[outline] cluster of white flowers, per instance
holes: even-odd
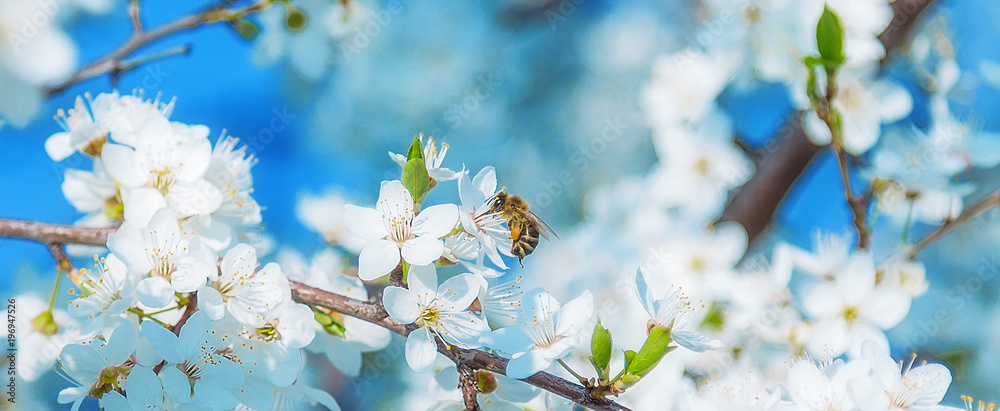
[[[876,75],[885,51],[877,36],[893,17],[888,1],[708,1],[705,35],[718,36],[657,59],[641,95],[659,162],[644,176],[630,177],[591,191],[586,198],[587,219],[554,244],[539,250],[526,283],[569,293],[593,289],[595,310],[616,337],[615,343],[636,344],[629,332],[651,316],[650,325],[673,322],[672,340],[690,349],[667,357],[649,378],[658,381],[655,389],[639,384],[619,399],[634,408],[673,406],[678,409],[937,409],[952,380],[949,370],[938,363],[899,370],[889,357],[887,331],[903,322],[910,312],[911,301],[929,291],[925,265],[911,257],[897,241],[913,222],[938,224],[961,213],[963,197],[976,189],[973,182],[955,183],[961,172],[997,165],[997,138],[962,124],[950,113],[947,95],[959,76],[953,57],[939,51],[928,63],[931,125],[925,130],[905,121],[914,103],[906,89]],[[757,82],[784,83],[796,108],[807,110],[805,56],[816,54],[816,26],[825,6],[839,15],[844,31],[844,65],[838,70],[832,106],[839,112],[846,153],[872,160],[853,172],[872,185],[876,250],[856,249],[852,235],[817,234],[812,249],[794,246],[781,239],[766,239],[764,247],[748,254],[748,235],[738,224],[718,222],[731,191],[747,181],[754,167],[734,142],[737,137],[719,98],[731,88],[742,94]],[[831,144],[828,126],[808,110],[802,122],[809,138],[817,145]],[[630,263],[642,268],[636,279],[641,304],[636,304],[628,278]],[[806,351],[824,356],[818,363],[808,359],[785,363]],[[572,367],[587,364],[587,357],[571,356],[565,359]],[[686,336],[685,325],[699,325],[700,331]],[[711,30],[718,21],[728,24],[723,30]]]
[[[256,247],[240,240],[260,222],[260,208],[253,199],[250,169],[255,161],[235,137],[223,137],[212,148],[206,127],[169,121],[174,102],[147,101],[141,92],[125,96],[113,93],[78,99],[75,109],[57,116],[65,130],[50,137],[44,146],[56,162],[75,156],[91,156],[93,171],[68,169],[63,191],[84,216],[82,225],[118,227],[105,243],[110,252],[95,258],[94,268],[69,273],[75,295],[65,312],[40,303],[29,306],[33,362],[18,363],[24,378],[36,379],[58,359],[58,370],[72,385],[59,393],[58,400],[77,409],[90,397],[108,410],[145,408],[266,409],[303,401],[338,410],[338,404],[328,393],[307,386],[304,380],[305,351],[320,353],[347,376],[360,375],[363,353],[385,349],[391,337],[388,329],[323,308],[304,305],[293,300],[290,280],[365,302],[369,297],[364,281],[379,281],[391,273],[396,282],[382,290],[381,303],[392,320],[413,325],[405,344],[405,360],[415,373],[439,372],[434,381],[450,381],[453,376],[439,367],[439,346],[486,350],[511,356],[504,378],[480,370],[477,379],[485,406],[501,409],[542,400],[537,389],[518,382],[563,361],[586,340],[594,319],[594,297],[588,290],[564,305],[542,287],[522,293],[519,278],[504,277],[513,242],[507,222],[494,205],[498,187],[494,168],[486,166],[471,179],[468,171],[453,172],[442,165],[448,146],[417,138],[406,156],[389,153],[404,169],[401,180],[383,181],[375,208],[358,207],[334,197],[301,199],[299,216],[334,247],[320,251],[310,260],[291,250],[281,250],[275,262],[261,264]],[[658,299],[638,274],[637,291],[649,313],[649,324],[669,331],[672,343],[697,351],[722,348],[722,342],[690,331],[688,298],[675,290]],[[456,181],[461,203],[424,204],[428,192],[445,181]],[[416,197],[405,185],[421,179],[430,181]],[[445,410],[453,405],[454,396],[444,395],[437,406]],[[413,155],[423,168],[413,179]],[[653,366],[648,363],[632,384]],[[356,257],[356,269],[344,263]],[[631,331],[641,335],[646,325]]]
[[[20,376],[35,381],[58,357],[60,373],[73,384],[59,393],[59,403],[71,403],[76,410],[86,398],[97,398],[105,409],[175,408],[218,409],[272,409],[303,401],[340,409],[331,395],[307,386],[300,375],[306,363],[303,350],[324,354],[348,376],[360,373],[362,353],[383,348],[389,343],[389,330],[293,301],[289,279],[358,299],[368,299],[367,291],[357,278],[347,276],[334,255],[321,254],[310,265],[295,254],[282,253],[288,272],[274,262],[260,266],[257,248],[241,240],[260,222],[260,208],[251,195],[253,190],[250,169],[256,161],[234,137],[223,137],[212,148],[206,127],[168,121],[173,104],[144,100],[141,93],[126,96],[110,93],[78,100],[75,109],[57,116],[65,130],[50,137],[45,146],[55,161],[74,155],[93,156],[93,171],[69,169],[63,189],[67,197],[85,216],[80,223],[96,226],[121,225],[107,240],[108,255],[95,257],[94,269],[69,273],[77,291],[66,312],[39,304],[28,308],[33,322],[23,328],[34,331],[27,336],[30,361],[19,362]]]
[[[73,155],[93,156],[92,170],[67,169],[62,189],[67,199],[83,216],[76,224],[84,226],[99,227],[122,223],[124,232],[136,231],[151,224],[154,213],[163,207],[171,210],[170,216],[180,222],[183,231],[194,234],[201,243],[219,253],[241,241],[252,241],[261,220],[260,207],[252,196],[253,188],[251,169],[257,160],[233,137],[222,134],[213,148],[209,138],[209,129],[202,125],[189,125],[168,120],[175,102],[161,102],[159,98],[147,100],[141,91],[130,95],[120,95],[116,92],[78,97],[74,107],[67,112],[60,111],[57,118],[65,131],[54,134],[46,141],[46,150],[54,161],[61,161]]]
[[[395,270],[405,271],[407,287],[389,286],[383,291],[383,303],[388,314],[398,322],[415,326],[405,343],[405,358],[411,369],[418,374],[434,371],[438,373],[430,388],[438,402],[433,409],[450,409],[459,403],[455,370],[438,353],[439,345],[486,349],[511,357],[506,370],[507,377],[521,380],[548,369],[558,360],[568,357],[587,339],[594,320],[594,297],[588,290],[564,305],[542,287],[523,292],[520,287],[521,277],[512,279],[504,274],[508,268],[503,256],[511,256],[512,241],[506,220],[490,207],[498,186],[494,167],[485,167],[471,178],[468,171],[453,172],[441,165],[448,145],[437,146],[433,139],[421,137],[423,159],[433,186],[447,180],[457,180],[460,204],[421,205],[400,180],[383,181],[374,209],[349,204],[338,194],[332,192],[321,197],[303,196],[299,203],[299,218],[331,244],[358,253],[358,276],[364,281],[379,281]],[[542,400],[537,390],[502,376],[484,375],[477,380],[482,394],[481,403],[487,409],[512,409],[512,404],[531,404]],[[701,351],[721,348],[721,342],[688,331],[683,320],[691,309],[670,309],[678,294],[670,294],[646,318],[665,327],[672,327],[672,339],[678,345]],[[391,158],[402,166],[408,162],[407,156],[389,153]],[[645,323],[631,330],[635,335],[644,335]],[[643,289],[640,293],[650,299],[652,291]],[[341,213],[322,205],[340,206]]]
[[[60,373],[73,383],[57,399],[76,408],[87,398],[97,398],[104,409],[170,408],[271,409],[302,401],[339,409],[334,397],[305,383],[305,352],[321,353],[346,376],[360,375],[363,354],[387,348],[391,331],[372,323],[293,300],[291,281],[367,302],[370,288],[381,287],[376,301],[393,321],[407,326],[404,360],[435,401],[431,410],[462,409],[458,370],[439,351],[457,348],[482,350],[508,357],[506,377],[474,370],[483,409],[570,409],[574,406],[521,382],[541,371],[573,373],[591,367],[605,374],[596,346],[605,344],[608,357],[626,365],[618,377],[599,376],[587,383],[635,409],[660,408],[739,410],[938,410],[953,378],[945,365],[892,360],[887,332],[907,319],[913,299],[929,292],[925,265],[909,254],[907,234],[912,223],[938,224],[958,216],[976,181],[956,182],[966,171],[1000,165],[998,138],[959,122],[949,106],[949,92],[961,76],[955,58],[917,38],[911,55],[928,74],[930,126],[921,128],[906,120],[914,104],[909,92],[877,72],[885,51],[877,36],[893,17],[889,0],[704,1],[708,19],[738,17],[720,38],[658,58],[640,96],[650,126],[657,162],[648,173],[595,189],[586,198],[587,220],[532,255],[525,276],[508,273],[513,243],[509,223],[493,204],[499,189],[495,168],[453,171],[443,165],[449,146],[421,136],[405,154],[388,153],[403,168],[402,178],[382,181],[374,207],[359,206],[335,192],[299,198],[297,217],[330,245],[310,258],[283,248],[269,264],[258,263],[267,250],[254,248],[261,220],[250,171],[257,159],[226,133],[212,146],[207,127],[170,121],[174,102],[116,93],[78,98],[74,108],[56,117],[65,130],[50,137],[44,146],[54,161],[91,156],[91,170],[67,169],[62,192],[84,217],[77,224],[93,227],[118,226],[94,268],[70,274],[78,293],[65,312],[26,298],[30,317],[45,320],[23,324],[36,355],[19,365],[25,378],[35,379],[58,359]],[[818,232],[809,250],[778,239],[753,251],[746,230],[734,222],[718,222],[732,192],[753,176],[754,165],[734,140],[735,128],[720,99],[729,87],[750,88],[756,80],[784,83],[810,140],[817,145],[837,144],[862,165],[850,170],[871,187],[873,247],[857,248],[852,236]],[[836,141],[807,98],[805,57],[817,54],[815,27],[825,9],[838,14],[844,32],[844,64],[837,70],[831,106],[837,113],[842,140]],[[297,36],[277,30],[259,43],[267,60],[286,53],[301,74],[313,80],[323,76],[331,51],[306,48],[316,38],[346,38],[343,25],[327,22]],[[337,22],[349,11],[343,4],[303,2],[302,9]],[[453,180],[459,197],[449,202],[427,193]],[[264,15],[265,26],[282,24],[274,7]],[[591,357],[579,349],[590,337]]]

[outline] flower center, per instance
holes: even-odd
[[[850,306],[846,307],[842,313],[842,315],[848,324],[852,324],[856,322],[859,318],[859,313],[857,307]]]
[[[440,312],[435,305],[429,305],[423,309],[420,316],[417,321],[417,324],[421,326],[428,326],[438,324],[440,316]]]
[[[843,85],[837,96],[840,103],[845,111],[852,111],[862,109],[863,95],[863,88],[860,83],[854,82],[850,82]]]
[[[743,9],[743,14],[744,18],[748,23],[749,25],[753,25],[761,21],[762,17],[762,11],[759,5],[753,4],[755,5],[750,5]]]
[[[695,172],[700,175],[705,176],[709,175],[710,171],[710,161],[705,157],[703,156],[698,158],[693,166]]]

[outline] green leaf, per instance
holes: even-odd
[[[330,334],[344,339],[346,330],[342,318],[337,318],[333,315],[314,309],[314,319]]]
[[[843,52],[844,33],[838,16],[831,10],[826,6],[817,24],[816,33],[817,47],[828,72],[833,72],[845,59]]]
[[[240,19],[236,19],[230,21],[231,26],[236,30],[239,35],[247,39],[251,39],[255,37],[259,32],[259,30],[255,24],[249,21]]]
[[[633,350],[625,350],[624,368],[623,372],[629,368],[637,353]]]
[[[415,136],[411,145],[408,150],[407,155],[407,160],[416,159],[423,159],[423,150],[420,139],[419,137]]]
[[[717,330],[722,330],[725,322],[723,317],[721,308],[717,302],[713,302],[701,323],[701,327]]]
[[[807,81],[806,93],[810,103],[810,106],[816,110],[820,107],[821,95],[817,85],[815,66],[810,66]],[[806,65],[809,65],[808,60]]]
[[[429,176],[423,159],[417,158],[407,160],[404,164],[401,181],[403,185],[410,193],[413,198],[415,203],[422,203],[425,196],[429,189]]]
[[[819,57],[811,55],[809,55],[804,58],[805,65],[810,69],[823,64],[823,59]]]
[[[625,373],[640,377],[644,376],[655,367],[658,363],[671,349],[669,345],[672,340],[670,336],[670,327],[658,325],[650,329],[647,339],[635,356],[626,369]]]
[[[592,355],[592,363],[600,378],[606,380],[609,375],[609,367],[613,343],[612,337],[610,331],[603,327],[599,319],[593,330],[591,345]]]
[[[615,395],[619,395],[629,388],[633,386],[640,381],[642,377],[631,374],[624,374],[612,384],[611,390]]]
[[[289,3],[286,3],[286,21],[285,19],[286,27],[291,31],[300,31],[304,29],[308,20],[306,14]]]

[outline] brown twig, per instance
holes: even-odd
[[[134,31],[135,36],[141,35],[142,31],[142,25],[141,21],[140,14],[139,0],[129,0],[128,8],[128,12]]]
[[[479,391],[475,376],[475,371],[465,363],[456,365],[459,372],[459,387],[462,391],[463,395],[463,401],[466,407],[464,411],[479,411],[480,409],[478,402],[477,397]]]
[[[78,70],[67,80],[54,86],[42,89],[42,93],[47,96],[58,94],[76,83],[105,74],[116,75],[135,66],[127,67],[123,62],[126,57],[138,49],[158,39],[177,32],[194,28],[206,23],[228,20],[229,16],[241,16],[261,10],[272,4],[270,0],[261,0],[245,7],[234,10],[224,9],[233,2],[227,0],[195,14],[181,18],[152,31],[144,32],[139,21],[137,5],[134,16],[130,5],[130,17],[136,30],[131,38],[120,47],[106,56]]]
[[[814,157],[818,151],[807,139],[802,129],[800,116],[796,115],[785,124],[784,131],[764,152],[764,158],[758,162],[757,170],[750,180],[737,191],[718,221],[735,221],[744,226],[752,240],[762,233],[773,218],[777,208],[791,187]],[[887,49],[887,55],[900,45],[914,26],[920,14],[930,6],[934,0],[898,0],[892,3],[894,15],[888,27],[880,34],[879,39]]]
[[[915,258],[918,253],[934,242],[975,217],[994,207],[1000,205],[1000,189],[998,189],[967,208],[957,217],[947,221],[906,250],[906,254],[909,259]]]
[[[184,312],[178,321],[171,329],[174,334],[179,336],[179,334],[183,326],[190,317],[194,314],[198,307],[197,300],[197,293],[190,293],[187,297],[187,305]]]
[[[63,225],[0,218],[0,237],[22,238],[36,241],[46,244],[57,244],[68,243],[105,246],[107,241],[107,236],[115,231],[115,227],[94,228]]]
[[[64,251],[62,243],[50,242],[46,244],[57,263],[57,268],[60,272],[65,273],[72,279],[75,271],[69,258]]]
[[[406,285],[404,281],[404,274],[402,266],[402,261],[390,272],[389,282],[391,286],[406,288]]]
[[[824,123],[829,131],[831,138],[831,148],[834,152],[838,162],[840,172],[844,187],[846,203],[853,213],[853,223],[858,234],[857,248],[862,249],[867,249],[870,241],[870,233],[868,229],[865,216],[867,212],[867,199],[860,195],[855,195],[852,186],[849,165],[850,159],[843,145],[844,144],[838,119],[833,108],[833,100],[836,96],[837,90],[835,76],[835,72],[828,71],[825,93],[815,109],[817,115]]]

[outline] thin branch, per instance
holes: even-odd
[[[177,47],[128,60],[122,60],[115,63],[115,65],[109,73],[112,77],[112,82],[115,83],[120,75],[125,72],[133,69],[147,62],[175,55],[185,55],[191,52],[191,45],[185,44]]]
[[[135,36],[141,35],[142,31],[142,25],[141,21],[140,14],[139,0],[129,0],[128,11],[129,16],[133,26]]]
[[[463,401],[466,407],[464,411],[479,411],[480,407],[478,403],[477,397],[479,390],[476,383],[475,372],[471,367],[466,364],[458,364],[457,366],[459,373],[459,387],[462,391],[463,395]]]
[[[867,210],[867,199],[860,195],[855,195],[852,187],[848,153],[843,146],[843,137],[833,108],[833,101],[837,92],[835,80],[835,73],[827,72],[826,91],[819,105],[815,110],[818,116],[825,124],[831,135],[831,147],[837,158],[845,192],[846,203],[853,213],[853,223],[858,234],[858,242],[857,247],[862,250],[867,249],[870,241],[870,236],[865,215]]]
[[[74,273],[74,269],[71,261],[64,251],[62,243],[51,242],[46,244],[57,263],[57,269],[61,272],[66,274],[71,277]]]
[[[320,306],[376,324],[402,335],[406,335],[408,331],[406,326],[397,322],[387,315],[380,304],[357,300],[311,287],[301,283],[289,281],[293,298],[298,302],[313,306]],[[523,381],[568,399],[582,406],[596,410],[629,410],[625,407],[605,398],[593,398],[585,387],[545,372],[540,372],[521,381]],[[507,359],[482,351],[465,349],[455,346],[446,346],[439,341],[437,350],[460,366],[465,365],[475,370],[480,369],[498,374],[505,375]]]
[[[0,237],[22,238],[36,241],[46,244],[53,244],[70,243],[103,246],[107,244],[107,236],[115,231],[115,227],[94,228],[42,223],[38,222],[8,219],[0,218]]]
[[[390,273],[389,281],[391,286],[406,288],[406,285],[404,281],[404,273],[403,271],[402,260]]]
[[[853,223],[858,233],[858,248],[863,250],[868,248],[870,241],[870,233],[868,229],[866,218],[867,204],[867,199],[863,196],[854,194],[850,180],[850,175],[848,163],[849,160],[846,152],[838,141],[831,146],[836,154],[840,168],[841,174],[845,189],[845,199],[854,216]],[[828,123],[831,128],[832,124]]]
[[[929,234],[907,249],[906,254],[909,259],[915,258],[917,254],[931,244],[965,223],[979,215],[996,206],[1000,206],[1000,189],[998,189],[967,208],[957,217],[944,223]]]
[[[184,312],[178,321],[171,329],[174,334],[179,336],[181,329],[188,319],[194,314],[198,307],[197,300],[197,293],[190,293],[187,297],[187,305]]]
[[[127,56],[138,49],[158,39],[177,32],[194,28],[202,24],[220,21],[225,21],[231,16],[241,16],[261,10],[272,4],[270,0],[261,0],[245,7],[234,10],[224,9],[233,1],[226,1],[209,8],[193,15],[187,16],[149,32],[136,31],[131,38],[119,48],[108,55],[75,72],[70,78],[62,83],[42,90],[43,95],[51,96],[59,93],[79,82],[105,74],[114,74],[123,67],[122,61]],[[137,22],[137,15],[133,21],[134,26]]]
[[[785,123],[784,131],[764,151],[764,158],[759,161],[756,172],[735,194],[718,221],[735,221],[744,226],[752,240],[764,231],[773,218],[776,210],[792,186],[819,150],[806,139],[801,124],[801,116],[796,114]],[[894,14],[889,26],[879,35],[879,39],[887,49],[887,56],[901,44],[915,25],[920,16],[935,0],[898,0],[892,3]]]

